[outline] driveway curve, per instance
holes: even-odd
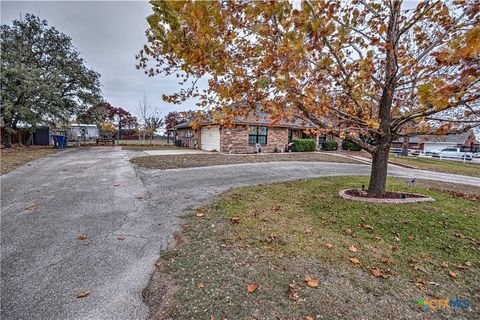
[[[160,252],[173,241],[172,233],[180,228],[179,216],[185,210],[209,201],[216,195],[233,187],[298,179],[337,175],[369,175],[369,165],[357,164],[288,162],[245,164],[169,170],[164,171],[136,168],[128,162],[128,158],[139,154],[115,148],[83,148],[41,159],[1,177],[1,319],[145,319],[148,315],[148,309],[142,302],[141,291],[146,286]],[[389,175],[400,177],[438,180],[480,186],[480,178],[436,173],[391,166]],[[85,298],[76,298],[78,291],[91,291]],[[76,237],[82,234],[87,237],[83,241]]]

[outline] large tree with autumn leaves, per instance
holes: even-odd
[[[411,8],[400,1],[355,1],[304,1],[299,8],[294,8],[290,1],[181,1],[151,1],[153,14],[149,18],[148,43],[138,55],[138,66],[151,76],[177,73],[182,79],[183,88],[174,95],[164,97],[168,102],[179,103],[191,97],[197,97],[204,108],[214,110],[212,117],[221,123],[227,123],[231,117],[250,116],[259,106],[270,115],[273,122],[283,119],[301,118],[313,124],[318,132],[330,132],[359,145],[373,156],[369,190],[373,194],[385,194],[389,148],[394,139],[418,133],[443,134],[465,131],[480,124],[480,64],[480,4],[477,0],[451,1],[423,1]],[[208,89],[200,91],[195,82],[202,77],[208,78]]]

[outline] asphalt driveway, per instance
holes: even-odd
[[[172,232],[179,229],[179,215],[186,209],[195,207],[229,188],[253,184],[334,175],[369,175],[369,165],[355,164],[286,162],[247,164],[168,170],[152,170],[136,168],[128,162],[129,157],[139,154],[118,148],[89,148],[79,149],[41,159],[1,177],[1,319],[145,319],[149,313],[141,298],[141,291],[146,285],[160,251],[172,243]],[[480,179],[394,167],[390,167],[390,174],[396,176],[421,178],[461,183],[480,186]],[[91,291],[87,297],[75,298],[78,291]],[[79,234],[85,234],[86,240],[76,239]]]

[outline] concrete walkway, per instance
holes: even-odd
[[[115,148],[84,148],[38,160],[1,177],[1,319],[145,319],[149,313],[141,298],[141,291],[146,286],[160,252],[172,242],[172,232],[180,229],[179,215],[185,210],[212,200],[214,196],[233,187],[297,179],[337,175],[368,175],[371,167],[361,164],[284,162],[247,164],[168,170],[163,171],[134,168],[128,161],[129,157],[140,154]],[[467,177],[394,167],[389,172],[393,176],[454,182],[480,186],[480,178]],[[89,296],[79,299],[75,297],[78,291],[91,291]],[[81,233],[88,237],[83,241],[76,238]],[[33,206],[32,211],[24,210]]]
[[[144,152],[148,155],[153,155],[151,156],[158,155],[180,155],[187,154],[185,155],[192,154],[198,154],[207,153],[207,152],[200,150],[189,149],[185,148],[186,149],[174,149],[168,150],[170,149],[162,150],[146,150],[142,151]]]

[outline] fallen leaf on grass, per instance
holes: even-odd
[[[87,296],[92,292],[88,291],[81,291],[77,293],[76,297],[78,298],[82,298]]]
[[[354,232],[350,229],[345,229],[344,232],[344,234],[348,235],[352,235],[353,233]]]
[[[332,249],[333,247],[334,246],[330,243],[326,243],[325,245],[328,249]]]
[[[357,248],[353,245],[350,245],[352,246],[349,246],[348,250],[352,252],[357,252]]]
[[[202,283],[198,283],[197,286],[197,288],[204,288],[204,284]]]
[[[300,289],[298,285],[294,284],[289,284],[289,287],[287,291],[287,296],[289,300],[294,301],[298,301],[299,299],[299,293]]]
[[[26,208],[25,207],[25,211],[29,212],[30,213],[34,212],[38,209],[38,205],[35,204],[30,206]]]
[[[197,211],[195,215],[196,215],[197,218],[200,218],[204,216],[204,213]]]
[[[448,272],[448,273],[450,277],[455,278],[457,278],[457,274],[455,272],[451,271]]]
[[[253,283],[254,284],[251,284],[247,285],[246,289],[248,293],[252,293],[256,291],[257,287],[257,285]]]
[[[308,227],[310,228],[306,228],[304,232],[306,234],[308,234],[312,232],[312,228]]]
[[[374,228],[370,225],[366,224],[361,224],[361,227],[365,228],[367,231],[372,232],[373,232]]]
[[[420,278],[414,278],[413,283],[414,281],[415,286],[421,289],[423,289],[426,285],[427,283],[428,282]]]
[[[376,268],[372,268],[371,271],[372,275],[376,277],[383,277],[381,278],[385,279],[389,277],[380,270]]]
[[[79,234],[77,237],[78,240],[82,240],[82,241],[88,238],[87,237],[86,235],[82,233],[83,234]]]
[[[277,204],[275,206],[274,204],[271,208],[272,211],[274,212],[278,211],[282,209],[282,206]]]
[[[353,257],[349,259],[350,262],[356,265],[360,265],[361,263],[359,259],[354,257]]]
[[[236,216],[230,218],[230,222],[233,224],[239,224],[240,222],[240,217]]]
[[[411,263],[410,265],[415,271],[417,270],[421,270],[423,271],[420,266],[415,263]]]
[[[314,318],[310,316],[306,316],[305,320],[314,320]]]
[[[318,280],[315,279],[310,277],[311,276],[305,275],[304,279],[308,286],[316,288],[317,286],[318,288]]]
[[[466,236],[461,233],[455,233],[455,236],[461,239],[464,239],[465,237]]]

